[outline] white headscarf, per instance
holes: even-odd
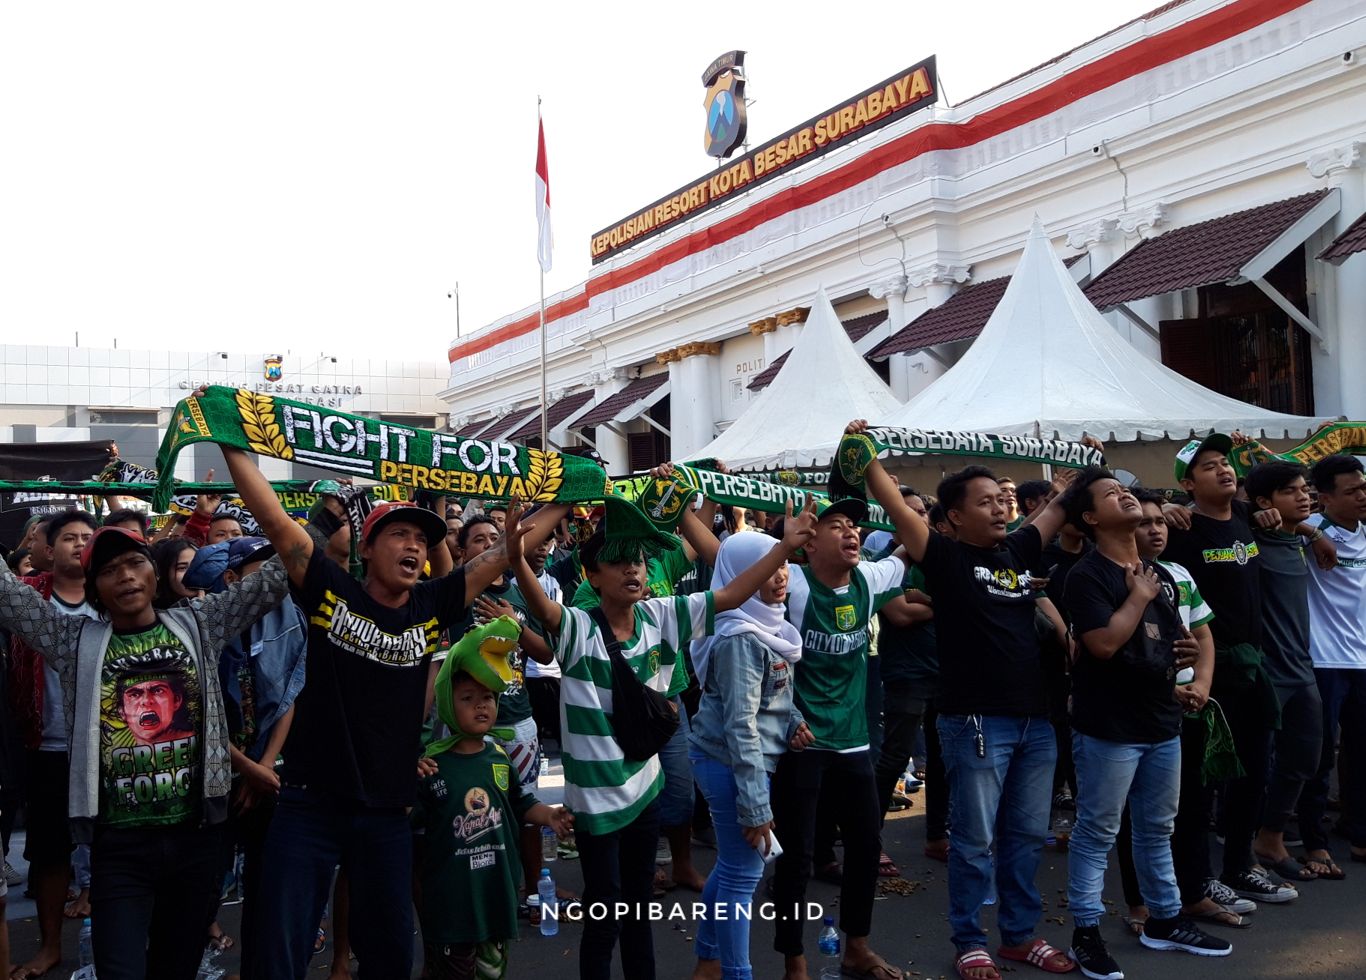
[[[700,684],[705,685],[709,656],[716,640],[723,637],[746,633],[751,634],[789,663],[800,661],[802,646],[801,637],[797,628],[787,621],[783,603],[765,603],[757,592],[736,609],[717,614],[714,635],[693,646],[692,662]],[[726,585],[769,552],[776,542],[767,534],[748,532],[731,535],[720,546],[712,583],[713,589]]]

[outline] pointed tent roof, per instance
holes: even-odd
[[[830,460],[845,425],[853,418],[882,419],[901,409],[901,403],[857,352],[824,291],[819,290],[802,331],[779,373],[729,428],[708,445],[691,454],[695,459],[718,458],[735,467],[822,465]]]
[[[1114,329],[1082,293],[1053,251],[1037,216],[1018,266],[988,323],[960,361],[883,423],[925,429],[965,430],[1075,440],[1088,433],[1109,441],[1185,439],[1194,434],[1239,429],[1250,435],[1275,438],[1304,436],[1324,420],[1273,412],[1211,391],[1139,352]]]

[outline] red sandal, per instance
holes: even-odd
[[[997,955],[1003,959],[1030,964],[1050,973],[1060,974],[1071,972],[1076,969],[1076,964],[1061,951],[1053,947],[1044,939],[1037,937],[1026,951],[1020,951],[1005,947],[998,948]],[[1060,957],[1065,961],[1065,967],[1056,965],[1052,961]]]

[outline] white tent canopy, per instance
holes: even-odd
[[[1263,438],[1303,437],[1325,420],[1277,413],[1218,394],[1142,354],[1117,333],[1086,298],[1053,250],[1037,216],[1022,256],[1005,293],[980,335],[958,363],[891,416],[868,418],[881,424],[911,428],[961,430],[1076,440],[1089,433],[1107,441],[1177,439],[1235,429]]]
[[[708,445],[691,454],[695,459],[718,458],[732,467],[787,467],[825,465],[830,461],[846,424],[857,417],[877,421],[892,417],[903,405],[856,351],[823,289],[819,290],[797,342],[774,380],[763,390],[732,425]]]

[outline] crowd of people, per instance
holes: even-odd
[[[1147,949],[1222,958],[1260,905],[1293,903],[1306,882],[1345,878],[1341,857],[1366,863],[1366,781],[1343,764],[1366,758],[1366,482],[1357,458],[1262,462],[1238,480],[1230,436],[1193,439],[1175,459],[1176,496],[1128,486],[1099,466],[1018,484],[978,465],[945,475],[932,496],[899,484],[875,458],[862,475],[865,497],[815,498],[779,517],[691,502],[674,536],[654,529],[619,495],[595,508],[445,500],[377,504],[357,523],[346,491],[324,492],[305,522],[290,515],[248,454],[223,448],[240,507],[227,516],[215,495],[153,533],[142,510],[69,511],[31,521],[0,570],[0,629],[7,635],[0,816],[5,848],[20,810],[41,945],[10,962],[0,881],[0,976],[30,980],[60,963],[63,919],[89,917],[100,980],[193,980],[206,944],[239,943],[246,980],[304,977],[330,914],[336,976],[348,976],[352,952],[367,976],[410,977],[418,930],[424,978],[508,976],[520,919],[533,918],[546,835],[582,867],[583,895],[561,894],[553,915],[578,925],[580,977],[656,977],[651,914],[661,890],[656,854],[667,841],[674,885],[701,892],[694,980],[815,976],[806,890],[813,875],[838,883],[843,974],[873,980],[903,977],[870,942],[877,881],[900,873],[879,843],[884,818],[924,781],[926,858],[947,862],[953,967],[964,980],[998,980],[1006,965],[1119,980],[1102,894],[1110,849],[1117,847],[1128,931]],[[1067,814],[1070,943],[1042,937],[1038,865],[1056,814]],[[225,876],[241,866],[242,921],[235,939],[216,924]],[[564,806],[536,797],[548,745],[564,767]],[[717,856],[709,875],[694,867],[690,848],[708,820]],[[751,966],[751,932],[771,927],[774,963]],[[1330,847],[1329,806],[1335,775],[1346,853]],[[992,953],[980,910],[994,901],[999,940]],[[869,499],[880,505],[892,530],[868,532]],[[243,535],[242,510],[261,533]]]

